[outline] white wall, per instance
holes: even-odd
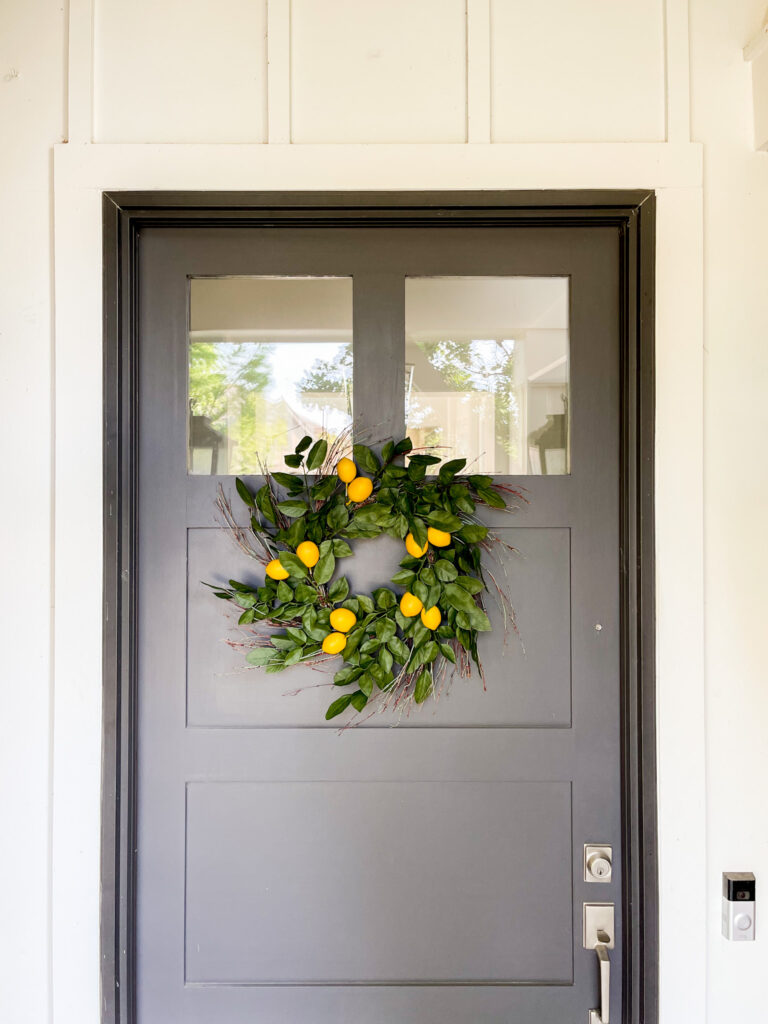
[[[753,946],[727,944],[719,936],[719,871],[745,868],[768,880],[768,819],[761,813],[762,779],[768,772],[764,725],[768,712],[760,645],[768,572],[768,546],[760,534],[768,490],[762,439],[766,435],[768,155],[751,151],[750,73],[740,49],[760,25],[766,0],[549,0],[536,4],[513,0],[166,0],[71,0],[68,13],[49,0],[7,0],[0,10],[0,121],[4,154],[0,167],[0,333],[4,463],[9,498],[0,503],[5,588],[0,596],[3,666],[0,700],[0,778],[4,840],[0,844],[0,1021],[94,1024],[98,1018],[97,912],[100,616],[100,188],[420,188],[655,187],[659,193],[658,314],[659,799],[662,897],[662,1021],[758,1022],[764,1015],[763,974],[768,927]],[[56,543],[55,694],[51,693],[52,268],[51,147],[66,134],[70,142],[56,149]],[[49,869],[52,794],[55,866]],[[69,49],[67,119],[65,113],[65,46]],[[55,758],[50,757],[51,718],[55,715]]]
[[[723,4],[701,1],[692,4],[692,121],[694,136],[705,144],[705,520],[708,891],[708,1004],[711,1022],[768,1019],[765,966],[768,949],[768,823],[765,794],[768,767],[768,681],[765,652],[768,608],[768,542],[765,524],[768,478],[765,444],[768,430],[768,154],[752,152],[751,76],[739,50],[758,29],[765,13],[765,0],[744,0]],[[744,947],[725,942],[719,935],[719,877],[722,870],[753,870],[759,878],[758,942]]]
[[[51,730],[52,494],[52,357],[53,353],[52,202],[52,144],[63,141],[65,120],[65,13],[55,0],[27,0],[23,3],[0,4],[0,316],[0,460],[4,477],[0,507],[0,653],[0,984],[0,1020],[20,1024],[47,1021],[49,1010]]]

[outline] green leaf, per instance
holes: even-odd
[[[240,497],[247,506],[254,507],[255,503],[254,498],[250,491],[243,481],[238,476],[236,479],[236,488]]]
[[[386,588],[377,588],[373,593],[376,604],[380,609],[385,610],[395,607],[397,604],[397,600],[395,594],[390,590]]]
[[[282,513],[291,518],[297,518],[305,515],[310,510],[305,502],[297,500],[287,500],[278,503],[278,508]]]
[[[253,587],[247,584],[237,581],[233,579],[229,579],[229,585],[236,591],[242,593],[253,593],[254,591]]]
[[[365,672],[358,678],[358,685],[360,689],[365,695],[368,698],[372,692],[374,684],[374,678],[369,672]]]
[[[378,639],[386,642],[394,636],[396,631],[396,624],[390,617],[385,617],[376,621],[375,628],[375,632]]]
[[[296,587],[294,593],[294,597],[297,602],[301,604],[314,604],[317,600],[317,593],[307,584],[300,583]]]
[[[304,653],[303,645],[295,648],[287,654],[284,660],[284,665],[288,667],[297,663],[300,661]]]
[[[361,610],[367,614],[373,613],[375,609],[375,605],[372,599],[366,595],[357,595],[357,599],[359,603]]]
[[[429,695],[432,689],[432,672],[426,667],[422,669],[417,678],[414,693],[414,699],[417,704],[423,703]]]
[[[407,437],[395,444],[394,451],[395,455],[405,454],[411,451],[413,447],[411,439]]]
[[[393,661],[393,656],[387,648],[382,648],[379,653],[379,665],[386,674],[392,669]]]
[[[488,531],[488,527],[478,524],[465,524],[458,532],[458,536],[467,543],[472,544],[478,543],[486,538]]]
[[[312,438],[308,435],[304,435],[295,448],[295,453],[300,454],[306,450],[312,442]]]
[[[312,498],[319,501],[323,501],[329,498],[339,484],[338,478],[335,475],[322,478],[312,486],[311,491]]]
[[[300,454],[285,454],[284,459],[285,463],[291,468],[299,468],[303,461],[303,456]]]
[[[307,470],[311,472],[320,467],[323,463],[327,454],[328,444],[325,439],[320,439],[313,445],[308,454],[306,462]]]
[[[361,668],[353,666],[346,666],[335,673],[334,678],[334,684],[339,686],[346,685],[356,680],[364,672]]]
[[[423,661],[426,664],[430,663],[435,660],[439,652],[438,643],[431,639],[421,650]]]
[[[395,443],[391,440],[382,445],[381,458],[384,463],[388,463],[394,455],[395,451]]]
[[[369,447],[361,444],[353,444],[353,456],[354,460],[358,465],[371,474],[377,474],[380,468],[380,462],[378,458]]]
[[[365,708],[368,699],[364,693],[360,690],[358,690],[351,695],[350,702],[356,711],[360,712]]]
[[[467,459],[456,459],[447,462],[441,467],[438,476],[440,482],[446,483],[451,481],[466,465]]]
[[[314,569],[314,579],[319,584],[326,584],[332,577],[335,570],[335,558],[331,549],[322,554]]]
[[[364,628],[356,628],[348,634],[347,642],[342,655],[345,661],[350,659],[356,652],[365,634]]]
[[[401,638],[394,636],[388,642],[387,646],[400,665],[405,665],[410,655],[410,650]]]
[[[461,586],[456,583],[447,583],[444,589],[445,598],[451,606],[460,611],[468,612],[472,609],[477,607],[471,595]]]
[[[466,616],[472,629],[483,632],[491,631],[491,623],[484,611],[475,605],[472,609],[461,613]]]
[[[398,585],[408,586],[415,578],[416,574],[411,570],[399,570],[391,579],[392,582]]]
[[[269,487],[265,483],[256,493],[254,497],[256,505],[265,519],[274,524],[276,523],[276,515],[271,493]]]
[[[326,712],[325,719],[330,720],[342,713],[348,707],[352,700],[353,694],[345,694],[340,697],[331,703]]]
[[[422,603],[426,602],[428,596],[429,590],[426,584],[419,580],[417,580],[412,584],[411,592],[422,601]]]
[[[300,488],[303,487],[303,483],[300,477],[295,475],[277,471],[273,471],[271,474],[272,478],[282,487],[293,489],[298,484]]]
[[[468,479],[471,486],[476,489],[483,488],[488,488],[493,484],[493,477],[485,475],[470,475]]]
[[[425,567],[419,574],[419,579],[429,587],[433,586],[436,582],[436,578],[435,571],[430,567]]]
[[[448,512],[441,510],[436,510],[429,513],[427,519],[430,525],[446,532],[454,532],[459,530],[462,526],[462,521],[456,516]]]
[[[439,464],[441,461],[440,457],[419,453],[410,457],[409,464],[415,464],[427,466]]]
[[[295,520],[287,530],[282,531],[282,538],[286,545],[295,549],[304,538],[306,531],[306,519],[302,517]]]
[[[239,606],[246,609],[252,608],[255,604],[257,599],[256,596],[257,595],[237,592],[233,598],[234,602]]]
[[[285,581],[279,581],[277,588],[277,596],[280,601],[284,603],[292,601],[294,598],[294,592]]]
[[[340,530],[346,525],[349,520],[349,513],[342,503],[333,506],[329,512],[327,518],[328,526],[335,531]]]
[[[507,508],[505,499],[496,491],[490,488],[478,488],[477,493],[483,502],[493,508],[499,509],[503,509]]]
[[[290,576],[301,579],[307,577],[307,568],[295,553],[281,551],[278,556],[280,563],[288,572]]]
[[[440,653],[449,661],[454,664],[456,663],[456,659],[454,650],[449,644],[440,642],[439,645]]]
[[[304,631],[298,627],[288,626],[286,628],[286,632],[294,641],[303,646],[306,643],[307,637]]]
[[[348,543],[341,539],[334,539],[332,543],[332,550],[334,555],[338,558],[351,556],[353,553],[352,549]]]
[[[473,515],[475,511],[475,502],[464,485],[457,484],[450,487],[450,497],[455,506],[460,510],[469,515]]]
[[[238,624],[241,625],[249,624],[253,622],[255,618],[255,613],[253,608],[249,608],[244,611],[238,620]]]
[[[458,572],[455,567],[450,561],[441,558],[435,562],[434,569],[438,579],[444,582],[451,582],[457,578]]]
[[[346,598],[349,592],[349,583],[345,577],[342,577],[334,581],[334,582],[330,587],[328,593],[329,598],[335,602],[341,602]]]
[[[276,634],[271,637],[270,641],[275,648],[281,651],[288,651],[294,649],[295,643],[292,639],[284,635]]]
[[[415,517],[410,523],[411,531],[415,540],[419,547],[423,547],[427,543],[428,537],[428,532],[427,527],[423,520]]]
[[[278,653],[274,647],[270,646],[268,647],[256,647],[251,649],[246,655],[246,661],[250,664],[256,666],[264,666],[274,659]]]
[[[481,580],[471,576],[459,576],[456,581],[456,582],[471,594],[476,594],[481,592],[485,587]]]

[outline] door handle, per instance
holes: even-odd
[[[597,933],[599,941],[594,947],[599,962],[601,1003],[599,1019],[595,1024],[609,1024],[610,1000],[610,962],[607,943],[610,939],[606,932],[601,929]]]
[[[600,979],[600,1010],[592,1009],[589,1013],[589,1024],[609,1024],[610,1006],[610,966],[609,949],[614,948],[614,905],[606,903],[585,904],[583,908],[583,945],[585,949],[594,949],[598,962]]]

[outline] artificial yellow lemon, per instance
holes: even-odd
[[[274,559],[268,563],[265,570],[267,576],[274,580],[283,580],[289,577],[289,573],[283,566],[278,559]]]
[[[320,555],[319,549],[317,545],[310,541],[304,541],[297,546],[296,553],[300,560],[309,568],[315,566],[319,559]]]
[[[406,592],[402,597],[400,603],[400,610],[403,616],[408,617],[414,617],[422,610],[423,604],[420,599],[410,592]]]
[[[434,630],[438,628],[441,622],[441,614],[440,610],[436,605],[429,609],[423,609],[420,616],[423,624],[427,629]]]
[[[369,478],[363,477],[357,477],[350,482],[347,489],[348,497],[351,502],[360,503],[368,499],[372,493],[373,489],[373,483]]]
[[[407,551],[412,557],[417,558],[422,557],[427,550],[429,544],[425,543],[423,547],[420,547],[413,536],[413,534],[409,532],[405,539],[405,546]]]
[[[346,608],[337,608],[330,613],[330,624],[333,629],[346,634],[355,624],[357,620],[355,614],[350,610]]]
[[[322,643],[322,649],[324,653],[334,655],[340,653],[346,647],[347,639],[343,633],[337,632],[330,632],[324,639]]]
[[[428,527],[428,542],[437,547],[445,547],[450,545],[451,541],[451,537],[450,533],[432,527]]]
[[[357,469],[355,463],[344,456],[338,463],[336,468],[338,477],[343,483],[350,483],[357,475]]]

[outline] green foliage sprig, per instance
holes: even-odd
[[[379,456],[371,447],[356,443],[351,450],[355,465],[348,472],[364,472],[372,485],[370,496],[361,501],[351,500],[357,488],[342,481],[336,471],[345,438],[332,444],[306,436],[284,460],[297,473],[267,472],[264,484],[254,492],[238,477],[237,492],[250,511],[250,532],[238,526],[227,497],[220,491],[219,507],[241,547],[264,565],[267,573],[259,586],[230,579],[228,587],[212,587],[216,596],[241,608],[239,625],[254,626],[246,662],[276,673],[300,663],[318,663],[340,656],[342,663],[332,681],[345,691],[330,704],[325,719],[334,718],[351,706],[357,713],[422,704],[455,669],[468,677],[473,663],[482,674],[478,648],[478,635],[492,628],[482,601],[488,591],[481,555],[502,541],[477,519],[478,506],[510,510],[509,498],[526,499],[517,491],[484,475],[459,476],[467,460],[443,461],[434,454],[414,452],[410,438],[384,443]],[[338,562],[354,553],[348,541],[384,535],[406,540],[409,550],[391,581],[404,595],[385,585],[368,594],[352,594],[346,577],[337,573]],[[500,602],[510,609],[508,599],[491,575]],[[343,616],[331,616],[340,608],[352,614]],[[427,476],[427,468],[440,465],[438,472]]]

